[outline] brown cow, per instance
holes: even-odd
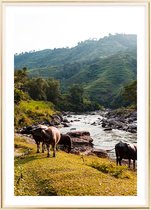
[[[44,143],[46,144],[48,153],[47,156],[48,158],[50,155],[50,145],[52,145],[53,153],[53,157],[57,156],[56,155],[56,147],[60,140],[61,135],[59,130],[55,127],[51,126],[46,129],[41,129],[43,128],[38,129],[37,133],[38,132],[40,132],[40,134],[42,137]]]
[[[23,128],[20,133],[25,134],[32,134],[33,137],[37,145],[37,153],[41,152],[40,151],[40,142],[42,142],[42,152],[44,152],[44,146],[46,143],[48,153],[47,154],[48,158],[50,155],[50,145],[52,145],[53,151],[53,157],[57,156],[56,155],[56,146],[60,140],[60,132],[57,128],[52,126],[48,127],[43,125],[39,125],[37,126],[28,126],[27,128]]]

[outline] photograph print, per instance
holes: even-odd
[[[145,143],[145,138],[139,141],[139,115],[140,105],[144,98],[139,96],[140,91],[139,82],[141,85],[145,74],[144,65],[140,71],[140,49],[139,45],[145,36],[144,27],[145,7],[128,5],[78,4],[56,3],[45,5],[16,5],[9,8],[13,13],[13,30],[14,34],[13,41],[13,91],[13,105],[14,109],[13,126],[14,146],[13,150],[14,164],[13,197],[22,199],[27,196],[32,196],[37,199],[52,197],[73,196],[95,196],[99,199],[115,196],[126,198],[130,197],[136,199],[140,192],[138,176],[141,172],[139,166],[141,145]]]

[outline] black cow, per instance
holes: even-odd
[[[48,127],[44,125],[38,125],[36,126],[28,126],[23,128],[20,132],[22,134],[32,134],[33,138],[35,141],[37,145],[37,153],[41,152],[40,151],[40,144],[42,141],[42,154],[43,152],[44,154],[45,144],[41,136],[38,132],[33,132],[36,131],[38,129],[44,128],[42,129],[47,129]]]
[[[116,161],[117,166],[118,164],[121,165],[122,158],[123,159],[127,159],[129,160],[129,164],[128,165],[130,169],[131,159],[133,160],[133,169],[135,169],[135,162],[137,159],[137,146],[135,144],[125,143],[121,141],[115,145]]]
[[[66,134],[61,134],[61,139],[60,137],[59,145],[63,145],[64,147],[65,152],[67,150],[68,154],[71,150],[72,148],[72,142],[70,136]]]

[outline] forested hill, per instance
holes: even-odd
[[[135,80],[136,80],[137,66],[137,36],[133,35],[119,34],[113,35],[109,34],[111,35],[105,37],[98,40],[93,39],[84,41],[78,43],[78,45],[72,48],[47,49],[45,50],[34,52],[28,52],[22,53],[18,55],[16,54],[14,59],[15,63],[15,70],[24,68],[25,66],[28,70],[28,72],[31,77],[45,77],[43,78],[53,77],[56,79],[60,80],[61,84],[62,90],[66,90],[69,86],[75,83],[83,85],[85,91],[89,96],[93,100],[95,100],[106,106],[113,103],[120,93],[123,86]]]
[[[29,69],[53,66],[61,66],[68,63],[87,61],[87,60],[91,61],[97,58],[99,59],[103,59],[110,56],[122,51],[136,49],[136,35],[126,35],[118,34],[116,35],[111,35],[97,40],[91,39],[93,40],[87,40],[83,42],[79,42],[77,46],[72,48],[64,48],[52,49],[54,50],[48,49],[44,50],[35,52],[25,52],[18,55],[15,55],[15,69],[23,68],[25,66]]]

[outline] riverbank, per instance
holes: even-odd
[[[125,109],[120,109],[109,111],[105,114],[105,116],[102,120],[102,127],[104,127],[106,129],[117,129],[133,133],[137,133],[137,111],[132,109],[127,109],[123,108]]]
[[[57,158],[47,158],[46,155],[41,153],[37,154],[36,151],[36,145],[34,144],[24,137],[19,136],[15,138],[15,148],[17,149],[17,153],[22,155],[15,157],[15,195],[20,196],[73,196],[123,196],[135,196],[137,193],[137,172],[132,170],[128,170],[127,166],[117,167],[114,162],[106,158],[100,158],[96,156],[77,155],[68,153],[61,151],[57,151]]]
[[[65,134],[69,132],[78,131],[82,131],[84,130],[89,132],[91,137],[93,140],[93,144],[95,149],[101,149],[109,151],[108,154],[110,158],[115,159],[115,150],[110,150],[114,148],[115,148],[115,144],[116,144],[120,141],[122,141],[128,143],[137,143],[137,133],[128,132],[121,129],[112,128],[108,130],[106,130],[107,126],[106,128],[102,127],[103,120],[106,119],[106,114],[110,111],[108,110],[106,111],[102,111],[85,113],[81,114],[67,113],[63,116],[63,118],[68,126],[60,126],[60,128],[59,128],[63,134]]]
[[[124,110],[126,109],[117,111],[117,110],[112,111],[110,110],[91,112],[81,114],[68,112],[64,113],[61,115],[57,115],[57,114],[53,116],[54,122],[56,122],[55,126],[59,127],[62,134],[69,134],[72,139],[73,145],[74,146],[71,151],[71,153],[76,154],[84,153],[85,154],[91,154],[95,153],[99,156],[107,157],[108,156],[113,159],[115,159],[115,145],[121,141],[128,143],[137,143],[137,133],[124,130],[120,126],[119,128],[109,125],[109,122],[113,122],[113,125],[118,125],[117,121],[123,118],[125,119],[125,123],[121,123],[128,126],[128,124],[126,123],[136,119],[136,113],[134,110],[131,112]],[[83,133],[87,135],[82,134],[83,131],[86,131]],[[104,123],[107,122],[104,127]],[[75,133],[75,136],[72,135]],[[76,134],[79,133],[79,135]],[[133,114],[133,119],[132,117]]]

